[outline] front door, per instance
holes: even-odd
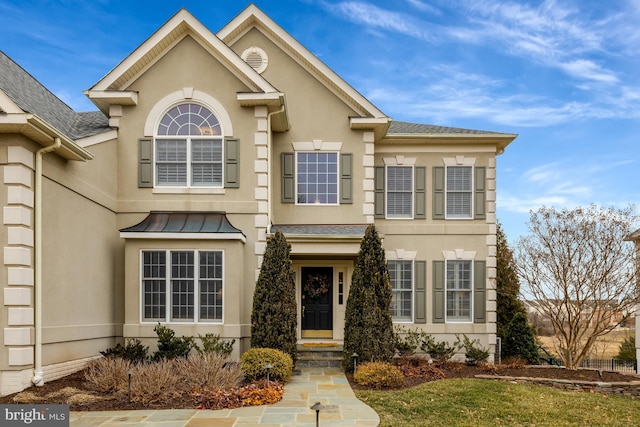
[[[302,293],[301,298],[301,330],[302,338],[333,338],[333,267],[301,267],[301,289]]]

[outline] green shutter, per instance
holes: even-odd
[[[426,191],[425,193],[426,185],[426,167],[415,167],[415,177],[414,181],[415,189],[415,198],[414,219],[426,219]]]
[[[486,323],[486,261],[475,261],[474,266],[474,323]]]
[[[239,168],[239,139],[227,139],[225,142],[225,179],[224,188],[239,188],[240,169]]]
[[[348,153],[340,154],[340,204],[349,204],[353,203],[352,190],[352,154]]]
[[[445,298],[446,294],[445,289],[445,261],[433,261],[433,323],[445,323]]]
[[[374,198],[374,218],[385,218],[385,167],[375,167]]]
[[[421,323],[426,323],[426,261],[414,261],[415,275],[415,281],[414,285],[415,289],[414,296],[415,299],[414,304],[415,310],[414,323],[418,324]]]
[[[434,167],[433,170],[433,213],[432,215],[434,220],[440,220],[445,219],[445,167]]]
[[[295,203],[295,187],[294,189],[295,181],[295,166],[294,162],[295,158],[294,153],[281,153],[281,166],[282,184],[281,203]]]
[[[143,188],[148,188],[153,187],[153,139],[139,139],[139,177],[138,187]]]
[[[474,219],[486,219],[486,167],[475,167],[475,176],[474,183],[475,181],[474,206]]]

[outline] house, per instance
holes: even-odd
[[[1,394],[5,394],[70,373],[124,337],[155,343],[154,325],[167,323],[179,335],[217,334],[235,341],[235,356],[249,348],[252,295],[269,235],[281,230],[291,245],[299,308],[298,337],[301,342],[342,341],[345,307],[360,241],[368,224],[375,224],[382,237],[393,285],[393,322],[426,331],[440,340],[452,340],[461,332],[495,351],[496,158],[517,135],[393,121],[336,74],[255,6],[250,5],[215,35],[186,10],[182,9],[85,93],[100,111],[87,113],[74,112],[4,54],[0,55],[0,156],[2,160],[3,246],[3,341],[0,350]],[[328,292],[315,298],[302,291],[306,282],[327,285]]]
[[[636,278],[638,287],[640,287],[640,229],[639,229],[627,236],[626,240],[634,243],[636,254],[635,258],[636,264]],[[637,326],[640,325],[640,306],[638,306],[636,310],[635,317],[635,326],[636,324],[635,332],[636,354],[636,361],[640,360],[640,328]],[[640,367],[637,363],[637,373],[640,374]]]

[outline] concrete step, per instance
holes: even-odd
[[[338,344],[333,345],[321,344],[317,345],[309,344],[304,345],[298,345],[298,358],[296,366],[299,367],[340,367],[342,363],[342,354],[343,346]]]

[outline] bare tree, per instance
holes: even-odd
[[[523,297],[531,299],[541,313],[550,319],[559,345],[559,355],[568,369],[577,369],[597,338],[608,333],[634,313],[636,304],[640,301],[635,279],[634,251],[632,245],[624,240],[633,230],[638,217],[633,206],[624,209],[604,208],[592,205],[587,208],[579,207],[573,210],[548,208],[544,207],[532,213],[528,226],[531,235],[519,239],[516,249],[516,265],[521,281]]]

